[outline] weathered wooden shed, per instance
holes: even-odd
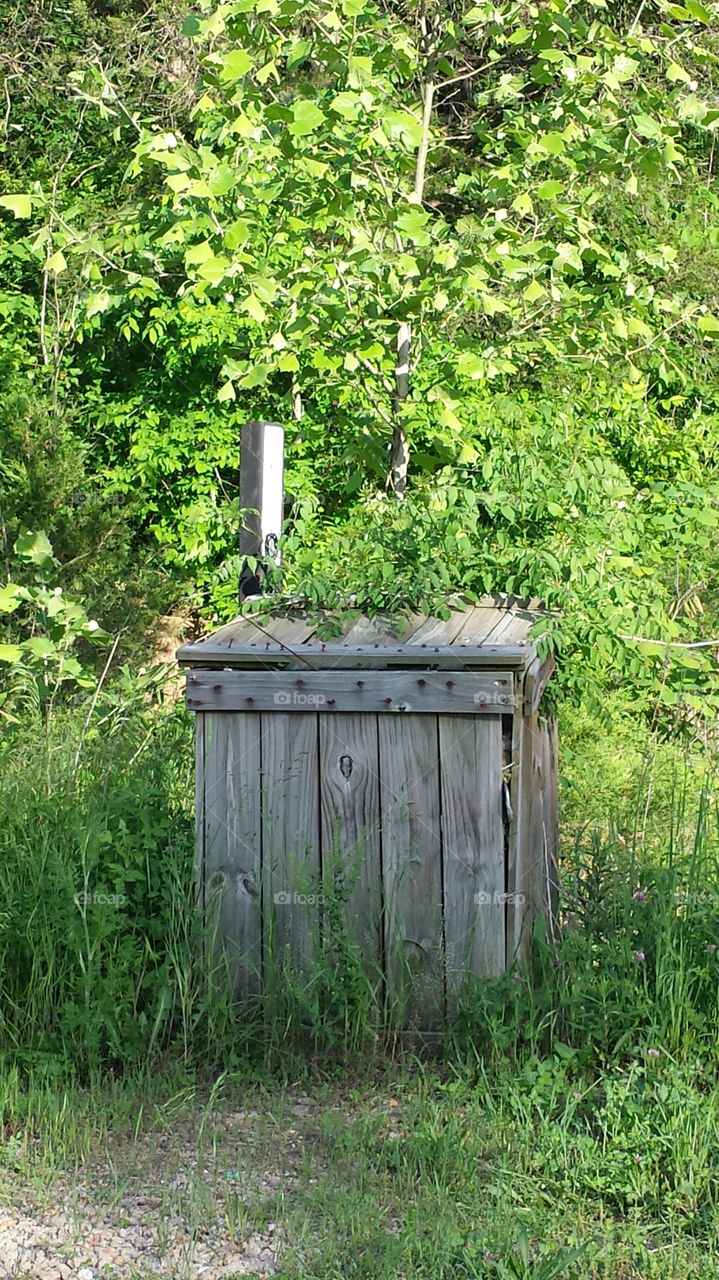
[[[557,842],[557,767],[555,722],[542,716],[540,701],[554,664],[540,659],[530,637],[537,609],[499,596],[441,619],[418,617],[398,622],[356,617],[331,639],[321,620],[307,616],[242,616],[200,641],[182,646],[177,654],[187,673],[187,704],[196,717],[198,891],[206,913],[214,903],[237,994],[259,992],[270,945],[305,967],[323,928],[323,882],[347,869],[347,927],[383,990],[406,1003],[416,1024],[431,1028],[459,990],[467,973],[493,976],[528,955],[534,918],[553,915]]]

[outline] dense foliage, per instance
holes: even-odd
[[[183,4],[36,0],[31,9],[5,0],[5,96],[0,207],[0,508],[6,581],[29,587],[17,540],[44,529],[58,559],[59,583],[88,606],[126,652],[156,614],[177,604],[216,618],[236,607],[239,426],[253,416],[287,425],[289,504],[281,594],[331,606],[352,598],[367,610],[441,607],[450,593],[501,590],[542,597],[562,615],[547,627],[562,654],[565,685],[600,688],[628,677],[638,706],[678,708],[683,723],[714,702],[715,649],[703,642],[716,636],[719,493],[717,470],[718,207],[713,178],[717,46],[714,13],[701,3],[623,6],[598,4],[400,5],[365,0],[204,3],[188,17]],[[7,644],[17,646],[26,609],[7,614]],[[410,379],[397,376],[397,340],[409,340]]]

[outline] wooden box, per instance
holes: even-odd
[[[307,969],[321,940],[329,894],[344,896],[346,926],[379,990],[406,1006],[408,1019],[425,1028],[435,1026],[469,974],[492,976],[529,957],[533,921],[540,913],[553,921],[557,844],[557,770],[555,725],[540,715],[540,700],[553,666],[541,662],[529,637],[537,612],[498,597],[443,619],[414,618],[398,624],[359,617],[336,638],[323,641],[317,622],[304,617],[243,617],[177,652],[187,674],[187,705],[196,715],[198,893],[204,913],[215,915],[237,994],[260,992],[269,955],[290,955],[299,969]]]

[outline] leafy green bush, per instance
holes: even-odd
[[[0,844],[0,1052],[24,1063],[50,1058],[85,1073],[101,1065],[129,1069],[173,1044],[184,1054],[211,1050],[212,1036],[192,888],[193,828],[187,800],[192,791],[187,719],[183,716],[153,713],[153,720],[114,737],[84,742],[82,758],[77,760],[76,745],[82,731],[68,720],[56,725],[49,753],[32,734],[5,746],[2,762]],[[216,1014],[223,1003],[219,995],[213,1005]]]
[[[0,717],[19,723],[21,709],[36,711],[46,718],[62,687],[68,685],[88,689],[96,684],[93,674],[85,668],[76,653],[80,642],[102,643],[110,639],[94,619],[90,619],[83,606],[66,598],[61,587],[48,585],[48,577],[57,567],[47,535],[28,531],[19,536],[13,548],[17,557],[31,567],[33,580],[29,586],[11,582],[0,587],[0,613],[13,621],[12,642],[0,644]]]

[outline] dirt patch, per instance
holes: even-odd
[[[310,1119],[310,1106],[291,1101],[269,1117],[252,1110],[203,1117],[127,1142],[110,1145],[74,1174],[62,1173],[50,1183],[51,1189],[39,1198],[28,1176],[12,1176],[0,1209],[0,1277],[4,1280],[150,1280],[223,1280],[243,1276],[272,1276],[277,1269],[282,1232],[273,1219],[276,1206],[298,1181],[304,1137],[295,1126]]]

